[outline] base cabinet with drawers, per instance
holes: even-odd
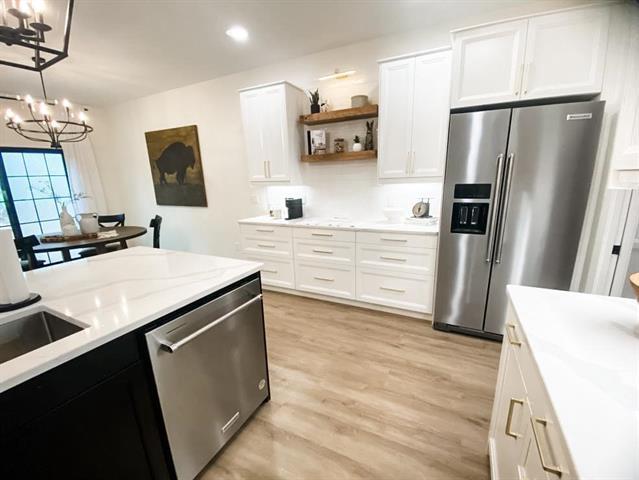
[[[511,304],[508,310],[499,368],[499,372],[493,409],[489,437],[489,452],[491,464],[491,472],[493,480],[509,480],[513,479],[530,480],[548,480],[577,478],[571,465],[559,426],[521,327]]]
[[[437,251],[437,235],[424,233],[382,232],[351,229],[309,228],[305,226],[265,225],[240,222],[242,252],[246,258],[264,263],[262,271],[262,281],[264,285],[370,304],[431,315],[433,307],[434,279]]]

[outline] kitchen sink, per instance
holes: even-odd
[[[82,330],[83,328],[47,312],[39,311],[0,325],[0,364],[73,334]]]

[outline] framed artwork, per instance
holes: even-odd
[[[188,206],[207,207],[207,202],[199,144],[197,126],[194,125],[148,132],[145,134],[157,205]]]

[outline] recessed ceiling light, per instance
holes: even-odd
[[[225,33],[234,40],[238,42],[243,42],[247,41],[249,36],[247,30],[241,26],[238,25],[228,28]]]

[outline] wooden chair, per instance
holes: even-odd
[[[47,263],[43,260],[39,260],[36,256],[33,248],[41,243],[35,235],[28,236],[18,239],[14,239],[14,243],[21,261],[22,269],[23,271],[27,271],[42,267]]]
[[[160,232],[162,221],[162,217],[156,214],[155,217],[151,219],[149,227],[153,229],[153,248],[160,248]]]
[[[125,226],[125,213],[120,214],[106,215],[98,215],[98,224],[103,228],[113,228]],[[80,257],[85,258],[97,255],[97,250],[94,248],[88,248],[80,251],[79,253]],[[120,243],[110,244],[105,245],[105,249],[109,252],[116,251],[122,248]]]

